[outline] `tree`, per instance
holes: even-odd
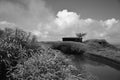
[[[82,38],[88,34],[86,33],[76,33],[76,35],[78,38]]]

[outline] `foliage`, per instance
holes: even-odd
[[[84,33],[76,33],[76,35],[78,38],[82,38],[88,34]]]
[[[17,79],[22,80],[30,80],[28,79],[35,80],[71,80],[69,79],[74,80],[80,80],[85,79],[81,77],[82,75],[83,74],[78,71],[77,70],[74,66],[71,65],[68,59],[64,59],[66,58],[62,56],[60,52],[57,52],[51,49],[50,49],[46,51],[48,52],[46,54],[44,51],[44,54],[37,55],[39,54],[33,56],[26,61],[25,60],[24,65],[19,64],[14,68],[17,68],[12,74],[15,80],[17,77]]]
[[[37,42],[33,42],[32,34],[31,36],[30,33],[28,34],[25,32],[19,29],[17,29],[5,28],[4,30],[0,30],[0,34],[1,32],[0,37],[0,77],[6,78],[8,76],[6,76],[8,71],[9,71],[8,69],[15,66],[19,63],[22,63],[23,62],[33,55],[35,51],[36,53],[37,49],[35,46],[35,43]]]
[[[84,72],[78,71],[76,67],[72,65],[71,61],[68,59],[59,51],[48,48],[42,45],[39,45],[35,36],[33,36],[29,33],[27,33],[19,29],[13,29],[7,28],[3,30],[0,30],[0,78],[4,80],[90,80],[90,77],[86,77],[88,76],[82,73]],[[91,80],[93,80],[92,78]]]
[[[63,53],[70,54],[78,55],[83,54],[86,50],[87,46],[82,43],[78,42],[73,42],[67,41],[69,42],[65,41],[67,42],[49,42],[45,44],[48,44],[52,49],[56,49],[62,51]]]

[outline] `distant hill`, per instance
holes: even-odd
[[[114,46],[120,49],[120,43],[118,44],[113,44]]]
[[[97,56],[101,58],[101,59],[104,58],[111,60],[115,62],[120,63],[120,49],[118,45],[116,48],[116,46],[109,43],[105,40],[103,39],[89,39],[91,40],[87,40],[83,42],[66,41],[65,42],[63,41],[47,42],[43,43],[53,49],[59,50],[66,54],[80,55],[84,54],[82,55]]]
[[[118,50],[118,46],[116,45],[111,44],[109,43],[104,39],[89,39],[91,40],[87,40],[83,42],[92,48],[97,49],[103,48],[107,48],[111,49]],[[119,47],[120,49],[120,44]]]

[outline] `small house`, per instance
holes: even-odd
[[[71,41],[78,42],[82,42],[82,38],[72,37],[65,37],[61,39],[64,41]]]

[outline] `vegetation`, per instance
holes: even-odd
[[[59,50],[66,54],[72,54],[76,55],[83,54],[85,51],[87,47],[87,46],[80,42],[67,41],[63,42],[47,42],[43,44],[48,44],[46,45],[53,49]]]
[[[37,39],[36,37],[19,29],[15,29],[5,28],[3,31],[1,28],[0,33],[0,79],[7,80],[92,80],[96,79],[89,74],[88,74],[82,67],[80,71],[74,66],[72,64],[70,60],[71,59],[66,58],[60,51],[51,49],[52,48],[46,47],[43,45],[38,44]]]
[[[78,38],[82,38],[88,34],[84,33],[76,33],[76,35]]]
[[[83,54],[81,55],[88,55],[92,56],[95,55],[100,57],[101,59],[101,57],[105,58],[109,60],[113,60],[115,62],[120,64],[120,48],[118,48],[113,45],[108,43],[106,40],[102,39],[101,40],[99,39],[90,39],[92,40],[87,40],[83,42],[73,42],[73,41],[59,42],[55,41],[57,42],[46,42],[47,45],[50,45],[48,46],[54,49],[59,50],[67,54],[71,54],[75,55],[75,54],[79,55]]]

